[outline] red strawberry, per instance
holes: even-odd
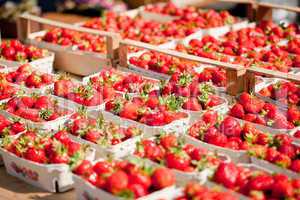
[[[25,158],[32,161],[40,163],[46,163],[47,161],[46,155],[43,149],[37,149],[33,147],[29,147],[26,151],[24,155]]]
[[[240,137],[240,136],[242,129],[238,121],[235,119],[231,117],[226,117],[223,121],[220,126],[220,131],[225,134],[225,135],[230,137],[231,136]]]
[[[119,117],[122,117],[133,120],[136,120],[138,116],[138,111],[139,107],[136,105],[132,103],[126,103],[121,111],[119,115],[121,116]]]
[[[111,163],[110,163],[106,161],[99,161],[93,166],[93,170],[99,175],[105,174],[107,173],[111,173],[113,170]]]
[[[276,198],[289,197],[291,197],[293,194],[293,188],[291,183],[287,180],[276,180],[273,185],[272,188],[272,196]]]
[[[204,136],[204,140],[205,142],[219,146],[224,146],[227,142],[227,137],[223,134],[219,132],[216,128],[212,127],[208,129]]]
[[[265,103],[264,107],[263,109],[267,112],[266,116],[271,119],[274,119],[276,117],[277,113],[277,109],[275,105],[269,103]]]
[[[129,184],[128,187],[128,189],[134,193],[134,198],[137,198],[147,195],[147,192],[145,187],[144,187],[140,184]]]
[[[178,151],[180,152],[172,153],[167,153],[165,157],[166,162],[166,166],[169,168],[172,168],[184,171],[185,170],[189,167],[190,163],[190,159],[188,155],[183,151]]]
[[[52,103],[50,98],[47,96],[41,96],[37,98],[34,106],[37,109],[48,109],[52,107]]]
[[[300,161],[298,158],[297,160],[293,160],[290,167],[291,170],[299,173],[300,171]]]
[[[159,189],[163,189],[163,188],[171,186],[175,184],[175,177],[172,171],[166,168],[162,167],[156,169],[155,170],[152,176],[152,183],[155,188],[159,190]]]
[[[218,120],[218,113],[213,111],[207,111],[209,112],[205,112],[202,116],[202,120],[206,123],[211,125],[212,126],[216,124]]]
[[[218,167],[214,175],[214,181],[216,181],[218,183],[222,184],[226,187],[230,188],[234,188],[235,184],[236,183],[239,172],[239,171],[235,164],[231,163],[221,163]]]
[[[199,103],[197,98],[193,97],[191,97],[186,100],[188,101],[185,101],[185,102],[182,107],[183,107],[183,109],[195,111],[199,111],[202,110],[201,104]]]
[[[251,122],[255,122],[257,117],[257,115],[255,114],[248,113],[247,115],[246,113],[243,119],[243,120]]]
[[[92,166],[91,162],[87,160],[83,160],[73,171],[75,174],[80,175],[85,177],[89,177],[92,173],[93,172],[92,170]]]
[[[245,114],[245,113],[244,109],[242,105],[238,103],[237,103],[231,108],[230,113],[231,115],[238,118],[243,119]]]
[[[110,176],[108,177],[106,185],[107,185],[107,190],[113,194],[117,194],[126,188],[128,185],[129,180],[128,179],[128,175],[123,171],[119,170],[115,172]]]

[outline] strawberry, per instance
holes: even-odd
[[[175,177],[171,170],[170,170],[166,168],[161,167],[154,170],[152,177],[152,182],[153,186],[157,189],[161,189],[166,187],[171,186],[175,184]]]
[[[265,191],[272,189],[272,187],[274,183],[273,177],[272,177],[269,175],[259,175],[255,177],[254,177],[248,182],[248,186],[247,186],[250,190],[254,190]]]
[[[112,164],[106,161],[99,161],[93,166],[93,170],[99,175],[103,174],[110,173],[113,171]]]
[[[226,187],[230,188],[234,188],[238,175],[239,172],[236,166],[232,163],[221,163],[218,167],[214,175],[214,181],[223,185]]]
[[[115,172],[109,177],[108,176],[107,183],[107,187],[108,191],[112,193],[113,194],[117,194],[127,187],[128,183],[128,175],[123,171],[120,170]]]
[[[92,169],[92,165],[90,161],[86,160],[83,160],[73,171],[75,174],[83,176],[88,177],[93,173]]]
[[[238,103],[236,104],[232,107],[230,111],[230,115],[231,115],[238,118],[243,119],[245,115],[245,112],[243,106],[240,104]]]
[[[24,155],[24,158],[30,160],[34,162],[41,163],[46,163],[47,161],[46,155],[43,149],[37,149],[33,147],[29,147],[26,151]]]
[[[52,103],[49,97],[47,96],[41,96],[37,98],[35,102],[34,107],[37,109],[47,109],[52,107]]]
[[[190,160],[188,156],[184,153],[186,152],[180,151],[175,153],[170,153],[166,154],[166,165],[168,168],[172,168],[184,171],[189,165]]]
[[[223,121],[220,126],[220,131],[226,135],[227,136],[232,136],[239,137],[241,133],[241,129],[242,130],[238,121],[235,119],[231,117],[226,117]]]
[[[120,116],[126,118],[134,120],[136,120],[138,116],[138,107],[135,105],[130,103],[126,103],[128,104],[125,104],[121,112],[120,111]]]
[[[195,111],[199,111],[202,110],[201,104],[198,102],[197,98],[193,97],[189,98],[188,98],[186,102],[185,100],[185,102],[182,107],[183,107],[183,109]]]

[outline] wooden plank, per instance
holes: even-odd
[[[296,7],[285,5],[276,4],[268,3],[258,3],[258,7],[261,7],[273,9],[281,9],[293,12],[297,12],[300,13],[300,7]]]
[[[119,65],[122,67],[127,68],[128,66],[127,58],[128,54],[128,47],[125,43],[124,45],[121,41],[119,48]]]
[[[269,77],[279,78],[288,80],[297,83],[295,84],[300,84],[300,75],[284,73],[284,72],[275,71],[262,68],[256,67],[252,67],[247,69],[247,72],[251,72],[257,74]]]
[[[252,67],[247,69],[244,87],[244,90],[249,92],[254,91],[255,88],[256,80],[255,76],[257,75],[264,76],[272,78],[278,78],[283,79],[296,83],[296,84],[300,84],[300,75],[290,74],[277,71],[270,70],[262,68],[256,67]]]
[[[96,35],[108,37],[117,37],[118,35],[117,33],[101,31],[99,30],[91,29],[83,27],[75,26],[71,24],[63,23],[65,22],[56,21],[36,16],[34,16],[26,13],[21,15],[18,17],[32,21],[38,22],[38,23],[56,27],[68,29],[80,32],[82,32]]]
[[[244,83],[245,71],[247,70],[244,70],[244,73],[242,73],[239,71],[231,69],[226,69],[226,90],[227,94],[234,96],[244,91]]]

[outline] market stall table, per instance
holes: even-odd
[[[14,177],[7,174],[3,165],[1,168],[0,166],[0,199],[3,200],[57,200],[68,200],[75,199],[75,192],[72,190],[68,192],[62,193],[49,193],[28,184]]]

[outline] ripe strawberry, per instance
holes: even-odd
[[[202,120],[206,123],[211,125],[212,126],[216,124],[218,120],[218,114],[217,112],[209,111],[207,112],[205,112],[202,116]]]
[[[246,113],[243,119],[243,120],[251,122],[255,122],[257,118],[257,115],[256,114],[248,113],[247,115]]]
[[[225,146],[225,145],[227,142],[227,138],[223,133],[219,132],[216,128],[212,127],[210,127],[207,131],[204,136],[204,140],[205,142],[219,146]]]
[[[133,192],[134,196],[134,198],[137,198],[147,195],[147,191],[145,187],[144,187],[140,184],[129,184],[128,187],[129,190]]]
[[[180,152],[172,153],[167,153],[165,157],[166,162],[166,166],[169,168],[172,168],[184,171],[189,167],[191,161],[188,155],[183,151],[178,151]]]
[[[251,190],[266,191],[272,189],[272,187],[274,183],[273,177],[269,175],[263,175],[263,174],[252,178],[249,182],[248,184],[248,188]]]
[[[176,147],[178,144],[177,137],[175,135],[169,134],[167,135],[162,135],[160,138],[160,142],[159,140],[160,145],[162,145],[165,149],[169,149],[173,147]]]
[[[93,170],[99,175],[103,174],[110,173],[113,171],[112,164],[106,161],[99,161],[93,166]]]
[[[12,131],[16,132],[14,133],[19,133],[24,131],[25,129],[24,123],[23,125],[21,122],[14,122],[11,126]],[[1,131],[1,127],[0,129]]]
[[[287,112],[287,117],[288,121],[293,123],[294,124],[299,124],[300,122],[300,110],[296,107],[290,107]]]
[[[155,188],[159,190],[160,189],[171,186],[175,184],[175,177],[172,171],[166,168],[162,167],[155,169],[152,176],[152,183]]]
[[[296,172],[299,173],[300,171],[300,161],[298,158],[297,160],[293,160],[290,167],[291,170]]]
[[[185,102],[182,107],[183,107],[183,109],[195,111],[199,111],[202,110],[201,104],[198,102],[197,98],[193,97],[191,97],[186,100],[188,101],[185,101]]]
[[[35,103],[35,99],[32,97],[28,96],[24,96],[20,98],[21,100],[21,101],[25,107],[29,108],[33,108],[33,107]]]
[[[221,163],[218,167],[214,175],[214,181],[216,181],[218,183],[222,184],[226,187],[230,188],[234,188],[236,183],[236,182],[239,172],[238,168],[232,163]]]
[[[87,130],[83,136],[84,139],[90,141],[94,143],[97,143],[101,136],[99,132],[100,131],[92,130],[88,130],[88,132]]]
[[[293,188],[291,183],[286,180],[276,180],[272,187],[272,196],[276,198],[287,197],[291,197],[293,194]]]
[[[283,154],[279,154],[275,157],[274,162],[275,164],[283,168],[289,168],[289,167],[291,164],[291,159],[287,156]]]
[[[238,118],[243,119],[244,119],[245,112],[243,106],[240,104],[238,103],[236,104],[232,107],[230,111],[230,115],[231,115]]]
[[[240,137],[241,131],[242,130],[240,125],[238,121],[235,119],[231,117],[226,117],[222,122],[220,126],[220,131],[225,134],[225,135],[229,137],[232,136],[236,137]]]
[[[138,111],[139,107],[136,105],[132,103],[127,103],[127,105],[126,103],[120,113],[120,117],[123,117],[129,119],[136,120],[138,116]]]
[[[144,189],[148,190],[151,185],[151,178],[147,175],[143,173],[139,172],[131,174],[129,176],[129,183],[130,185],[135,184],[137,184],[143,186]]]
[[[123,171],[119,170],[115,172],[110,176],[108,177],[106,185],[107,186],[107,190],[113,194],[117,194],[126,188],[128,185],[129,180],[128,179],[128,175]]]
[[[37,149],[34,147],[29,147],[26,151],[24,155],[24,158],[38,163],[45,163],[47,162],[47,158],[45,153],[43,149]]]
[[[78,175],[88,177],[93,173],[92,166],[91,162],[87,160],[83,160],[74,170],[73,168],[73,172]]]
[[[34,107],[37,109],[47,109],[52,108],[52,103],[49,97],[47,96],[41,96],[37,98],[35,102]]]
[[[268,118],[273,119],[276,117],[277,113],[277,109],[275,105],[269,103],[265,103],[264,107],[263,109],[267,112],[266,115]]]

